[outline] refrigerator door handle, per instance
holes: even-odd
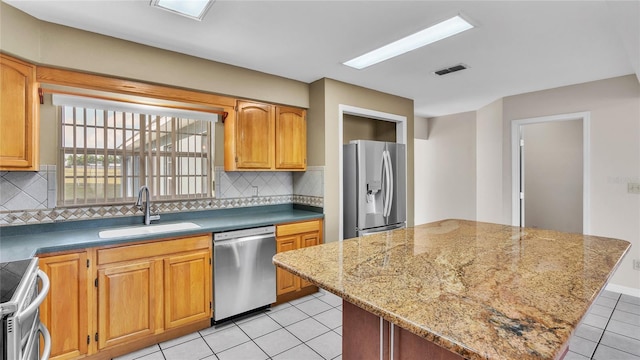
[[[393,199],[394,188],[393,169],[393,165],[389,151],[387,151],[387,156],[389,167],[388,165],[389,173],[389,202],[387,212],[387,218],[391,213],[392,205],[394,198]]]
[[[388,150],[385,150],[383,153],[384,164],[385,186],[385,192],[383,214],[384,217],[388,217],[390,213],[392,197],[393,182],[391,174],[391,170],[392,168],[390,156]]]
[[[383,204],[382,216],[385,217],[387,216],[388,198],[389,189],[388,176],[388,164],[386,154],[386,150],[383,150],[382,155],[382,163],[383,167],[382,167],[384,183]]]

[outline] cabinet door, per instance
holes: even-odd
[[[306,129],[306,111],[302,109],[283,107],[276,107],[275,130],[276,131],[275,154],[276,162],[275,166],[277,169],[306,170],[306,150],[307,146],[306,141],[307,136]]]
[[[276,277],[277,289],[276,294],[280,295],[300,289],[300,278],[278,267],[276,269]],[[278,253],[291,250],[294,250],[298,248],[298,236],[289,236],[285,237],[277,238],[276,243],[277,246],[276,251]]]
[[[39,153],[37,103],[36,105],[35,66],[23,62],[0,54],[0,80],[1,86],[0,95],[0,170],[38,170],[38,157]]]
[[[75,358],[87,354],[87,338],[89,334],[88,321],[89,316],[88,309],[88,277],[87,256],[86,252],[74,253],[40,258],[39,263],[40,268],[46,273],[50,281],[50,292],[40,307],[40,313],[41,320],[46,326],[51,334],[51,351],[50,358],[55,360]]]
[[[166,329],[177,327],[194,321],[211,318],[211,280],[212,270],[210,264],[210,251],[197,251],[199,252],[170,256],[164,260],[164,280],[165,324]]]
[[[236,164],[237,168],[246,169],[272,169],[274,162],[274,147],[273,142],[275,131],[273,109],[271,105],[246,102],[238,102],[238,110],[236,122]]]
[[[158,285],[154,284],[159,276],[155,273],[162,271],[160,261],[160,269],[156,270],[156,262],[151,260],[141,260],[134,263],[108,265],[98,271],[98,345],[99,349],[144,337],[153,334],[156,328],[155,316],[156,312],[156,300],[162,296],[162,282]],[[161,289],[158,295],[156,289]]]
[[[309,233],[301,235],[300,238],[300,248],[302,248],[310,246],[314,246],[320,244],[320,237],[319,232],[312,232],[314,233]],[[313,285],[312,283],[302,279],[300,279],[300,288]]]

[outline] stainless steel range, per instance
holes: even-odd
[[[2,335],[0,339],[0,352],[4,360],[25,360],[48,359],[50,354],[51,340],[48,330],[39,320],[39,306],[44,300],[49,290],[49,280],[44,272],[38,269],[38,258],[3,263],[0,263],[0,316],[2,324]],[[44,340],[44,348],[40,358],[40,334]],[[38,278],[41,282],[41,287],[39,291]]]

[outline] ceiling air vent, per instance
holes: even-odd
[[[451,73],[466,69],[467,69],[467,66],[463,64],[459,64],[454,66],[435,71],[434,73],[440,76]]]

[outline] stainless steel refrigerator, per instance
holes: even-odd
[[[362,140],[355,140],[343,146],[343,234],[344,239],[405,227],[406,223],[406,148],[404,144],[386,142]]]

